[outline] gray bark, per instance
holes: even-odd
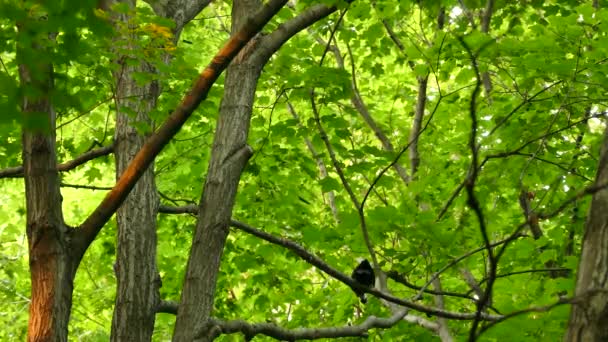
[[[268,35],[258,35],[247,44],[234,59],[227,71],[222,100],[207,175],[199,207],[199,215],[190,255],[173,337],[173,341],[211,340],[213,335],[206,330],[213,327],[208,324],[212,311],[217,277],[224,245],[228,234],[232,210],[241,173],[246,163],[253,152],[247,141],[255,92],[260,72],[271,56],[293,35],[336,10],[332,7],[317,5],[310,8],[295,18],[279,26],[277,30]],[[262,6],[260,0],[234,0],[232,11],[232,29],[233,33],[242,26],[249,16]]]
[[[224,90],[209,165],[203,192],[199,207],[199,214],[180,303],[173,337],[174,341],[193,341],[196,336],[196,330],[210,317],[213,307],[216,282],[224,246],[229,230],[229,224],[239,181],[242,170],[252,153],[252,149],[247,144],[247,140],[255,91],[261,67],[247,62],[243,54],[256,43],[251,40],[227,69]],[[249,13],[253,13],[262,5],[256,0],[237,0],[233,2],[232,19],[232,28],[233,34],[246,19]]]
[[[114,270],[117,278],[117,289],[111,336],[111,341],[150,341],[153,332],[156,308],[160,300],[159,295],[160,280],[156,262],[156,218],[159,202],[154,180],[154,164],[152,163],[142,176],[117,212],[117,256]],[[117,100],[118,108],[129,107],[138,114],[134,119],[121,112],[117,113],[115,136],[115,149],[116,177],[119,178],[144,143],[145,137],[138,132],[133,124],[138,121],[153,126],[148,114],[154,106],[159,92],[156,81],[142,87],[137,85],[132,77],[133,72],[151,68],[141,67],[125,67],[117,77],[117,98],[126,100]]]
[[[111,341],[150,341],[153,333],[156,311],[160,302],[159,293],[161,282],[156,263],[156,250],[157,246],[156,221],[159,203],[159,199],[154,179],[154,162],[144,173],[117,212],[117,257],[115,265],[115,271],[117,279],[117,289],[111,336]],[[128,166],[130,162],[143,145],[146,137],[136,130],[137,124],[143,123],[152,129],[154,125],[148,114],[156,105],[156,101],[160,93],[160,86],[157,80],[142,86],[138,85],[133,76],[136,72],[154,73],[157,69],[143,60],[140,65],[134,67],[125,65],[114,75],[116,82],[116,99],[117,108],[127,107],[137,114],[133,117],[121,112],[117,112],[115,139],[116,178],[118,179]],[[185,1],[148,1],[158,15],[175,20],[174,44],[177,40],[184,25],[193,19],[210,1]],[[126,15],[118,15],[117,19],[126,25],[129,19]],[[135,0],[125,0],[131,7],[135,6]],[[165,55],[165,61],[169,63],[169,57]],[[137,37],[126,37],[130,41]]]
[[[409,150],[409,154],[411,167],[411,171],[412,178],[416,174],[420,163],[420,158],[418,148],[419,137],[422,126],[422,122],[426,105],[427,96],[428,74],[426,76],[417,76],[418,88],[418,92],[413,123],[409,141],[410,145]]]
[[[114,269],[117,280],[116,296],[111,329],[111,341],[150,341],[153,333],[157,305],[160,301],[159,294],[160,281],[156,261],[156,218],[159,201],[154,181],[153,162],[144,173],[117,212],[117,235],[116,258]],[[124,64],[114,74],[116,85],[115,101],[117,109],[115,135],[115,159],[117,180],[143,145],[146,137],[136,130],[135,124],[145,124],[152,129],[153,123],[147,114],[154,108],[159,92],[158,82],[155,81],[140,87],[132,77],[135,72],[154,72],[153,67],[142,61],[137,67]],[[127,14],[119,14],[114,17],[123,26],[131,19]],[[119,110],[129,107],[135,114],[135,118]],[[130,7],[135,7],[135,0],[126,0]],[[136,36],[124,37],[125,41],[134,41]]]
[[[564,340],[571,342],[581,342],[608,341],[608,289],[608,189],[604,188],[593,195],[592,200],[585,227],[581,258],[579,264],[575,294],[577,298],[572,307],[567,332]],[[596,185],[603,185],[608,183],[608,128],[604,134],[604,139],[596,176]]]

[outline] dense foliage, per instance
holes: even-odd
[[[603,129],[608,68],[606,64],[608,11],[589,2],[567,1],[496,2],[484,30],[485,1],[425,1],[420,4],[392,0],[339,3],[340,11],[290,39],[266,66],[258,84],[249,140],[255,152],[241,178],[233,217],[269,233],[295,241],[348,275],[360,257],[371,258],[363,233],[365,229],[382,270],[389,273],[388,287],[395,296],[411,298],[419,291],[403,284],[422,286],[437,272],[460,256],[470,254],[440,274],[446,311],[475,312],[477,295],[465,279],[470,273],[484,289],[493,266],[485,248],[484,234],[491,243],[511,237],[497,263],[489,314],[505,314],[534,306],[550,305],[572,294],[589,197],[573,198],[594,180]],[[138,50],[126,63],[153,63],[160,73],[140,75],[142,83],[158,78],[164,90],[152,115],[159,123],[171,112],[197,73],[229,36],[230,3],[214,1],[185,30],[175,46],[171,39],[171,23],[156,18],[146,4],[140,4],[129,30],[136,29],[137,41],[120,41],[121,34],[104,25],[104,12],[75,8],[69,13],[45,3],[50,20],[42,23],[59,31],[50,56],[15,50],[17,40],[29,38],[17,32],[16,23],[26,15],[19,1],[0,4],[0,90],[0,137],[0,169],[20,165],[20,126],[37,124],[23,121],[18,114],[18,95],[31,90],[19,88],[17,69],[21,56],[48,59],[55,67],[58,156],[64,162],[112,140],[115,109],[111,77],[121,44],[137,44]],[[238,230],[232,230],[224,251],[216,293],[214,317],[273,323],[289,328],[344,325],[361,321],[369,315],[388,316],[391,310],[373,295],[364,307],[349,288],[314,268],[290,251]],[[0,180],[0,303],[0,340],[24,340],[26,332],[29,285],[23,181],[19,179]],[[182,206],[199,202],[223,88],[221,78],[207,99],[156,160],[156,181],[163,206]],[[116,285],[113,272],[115,223],[107,224],[88,251],[76,278],[70,335],[75,340],[108,341]],[[158,265],[162,280],[161,299],[179,300],[196,216],[158,214]],[[102,157],[62,175],[63,208],[67,224],[78,224],[89,214],[115,180],[113,158]],[[567,326],[568,305],[514,317],[489,329],[483,336],[486,340],[559,341]],[[435,340],[434,334],[414,323],[401,323],[390,329],[369,332],[375,340]],[[527,220],[520,202],[523,195],[539,219],[542,236],[536,239],[524,225]],[[158,314],[154,336],[157,341],[170,339],[175,316]],[[429,78],[420,132],[413,128],[422,83]],[[311,2],[305,1],[283,9],[266,29],[270,30]],[[467,338],[472,322],[451,320],[448,325],[454,337]],[[426,293],[419,303],[435,307],[437,297]],[[390,165],[398,161],[408,174],[403,178]],[[380,132],[390,141],[392,151],[378,139]],[[417,139],[417,155],[410,154],[413,137]],[[364,118],[362,108],[368,111],[375,126]],[[420,162],[414,175],[411,166],[415,158]],[[163,58],[168,52],[173,58],[167,66]],[[141,125],[142,133],[155,129]]]

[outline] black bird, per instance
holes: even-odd
[[[373,287],[375,280],[375,275],[372,267],[368,261],[364,259],[360,263],[354,270],[351,276],[351,278],[360,284],[366,287]],[[368,301],[365,295],[365,292],[359,289],[353,288],[353,290],[364,304]]]

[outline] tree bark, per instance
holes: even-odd
[[[608,289],[608,237],[608,189],[602,189],[593,195],[590,208],[585,226],[585,231],[582,248],[582,253],[579,265],[575,294],[577,298],[572,307],[567,332],[564,340],[571,342],[581,342],[608,341]],[[599,161],[595,184],[599,185],[608,184],[608,128],[604,134],[604,138]]]
[[[117,288],[111,333],[111,341],[150,341],[153,333],[157,305],[160,303],[159,291],[160,285],[160,277],[157,270],[156,255],[157,240],[156,231],[156,222],[159,200],[154,180],[154,164],[152,161],[122,205],[117,211],[117,239],[116,260],[114,267],[117,283]],[[143,123],[152,129],[154,124],[147,114],[155,107],[159,91],[158,81],[153,81],[143,86],[138,86],[132,75],[137,72],[153,73],[155,69],[143,60],[140,65],[134,66],[125,65],[113,74],[116,81],[116,103],[118,110],[116,119],[115,144],[116,177],[117,181],[144,143],[145,137],[137,131],[135,123]],[[115,17],[120,22],[126,25],[130,18],[124,13]],[[119,110],[127,107],[137,114],[133,117]],[[128,0],[127,3],[134,9],[135,0]],[[123,38],[127,41],[136,41],[134,36]]]
[[[196,332],[210,316],[213,308],[216,281],[224,246],[229,230],[230,220],[241,172],[252,153],[251,147],[247,145],[247,140],[255,91],[261,67],[247,62],[243,55],[256,44],[252,39],[227,69],[224,90],[208,170],[199,209],[198,220],[187,267],[187,271],[173,337],[173,341],[194,341]],[[233,4],[232,17],[232,33],[246,20],[249,13],[254,13],[261,5],[258,0],[235,0]]]
[[[315,5],[281,26],[269,35],[258,34],[242,49],[232,62],[227,70],[223,98],[221,104],[207,175],[199,207],[198,220],[190,255],[173,337],[173,341],[211,340],[214,336],[206,331],[212,311],[217,275],[224,246],[229,230],[232,210],[241,173],[253,151],[247,144],[247,139],[257,83],[261,71],[272,55],[293,35],[336,10],[336,8],[323,5]],[[232,10],[232,34],[261,6],[260,0],[234,0]]]
[[[157,237],[156,230],[156,220],[159,203],[159,198],[154,179],[154,162],[151,163],[117,212],[118,231],[117,236],[117,257],[115,268],[117,279],[116,303],[113,316],[111,341],[150,341],[154,330],[155,315],[160,302],[159,289],[162,284],[158,272],[156,260]],[[146,137],[140,134],[134,124],[143,123],[153,129],[154,123],[148,115],[155,107],[160,91],[160,84],[156,80],[140,87],[132,76],[137,72],[154,73],[158,70],[143,60],[140,65],[133,67],[126,65],[114,74],[117,86],[117,108],[127,107],[137,114],[134,118],[124,113],[117,112],[115,137],[116,149],[115,155],[117,180],[127,168],[132,159],[144,144]],[[154,1],[146,1],[151,5],[158,16],[173,20],[176,24],[172,43],[177,44],[182,28],[209,4],[209,0],[177,0],[169,3]],[[123,14],[115,16],[124,25],[128,25],[129,17]],[[123,0],[134,9],[136,0]],[[166,55],[162,58],[167,64],[170,60],[170,55]],[[125,37],[129,41],[135,41],[137,36]]]
[[[30,272],[31,278],[31,300],[29,310],[28,341],[67,341],[68,324],[72,303],[73,278],[76,266],[71,256],[69,238],[72,232],[64,223],[61,204],[62,200],[60,192],[56,153],[55,132],[56,116],[51,103],[50,97],[53,87],[52,65],[43,61],[32,61],[28,64],[20,64],[19,71],[21,87],[25,89],[35,89],[41,93],[37,96],[24,96],[21,107],[25,124],[22,129],[22,146],[26,199],[26,217]],[[18,58],[27,53],[40,53],[44,51],[36,46],[32,47],[18,46]],[[26,23],[21,23],[20,30],[27,34]]]

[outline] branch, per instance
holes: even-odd
[[[461,261],[479,252],[486,250],[487,246],[483,246],[468,252],[454,259],[440,269],[432,275],[425,285],[423,285],[416,297],[419,297],[436,278],[441,274]],[[501,245],[505,245],[521,237],[526,236],[520,233],[520,228],[515,233],[504,239],[493,243],[490,246],[494,248]]]
[[[88,185],[73,184],[65,183],[61,182],[60,185],[62,187],[66,187],[80,189],[96,190],[100,190],[107,191],[112,189],[112,187],[104,187]]]
[[[292,19],[282,24],[274,31],[270,34],[264,37],[259,47],[251,57],[257,61],[252,62],[256,65],[264,65],[269,58],[288,40],[297,33],[303,30],[323,18],[334,12],[337,8],[333,6],[330,7],[322,4],[310,7]]]
[[[601,293],[606,293],[606,289],[592,289],[581,294],[570,298],[561,298],[554,303],[549,305],[537,307],[532,307],[520,310],[515,311],[505,315],[500,319],[489,323],[482,327],[476,337],[478,338],[481,334],[497,324],[514,317],[533,312],[547,312],[558,306],[569,304],[578,304],[584,302],[586,298],[594,296]]]
[[[347,46],[349,56],[351,60],[351,73],[352,77],[351,84],[352,95],[350,99],[354,107],[369,127],[380,142],[384,150],[391,152],[394,152],[394,147],[390,140],[384,132],[378,125],[372,116],[361,95],[357,86],[355,62],[350,47]],[[341,53],[337,44],[330,44],[317,35],[314,36],[318,43],[325,46],[329,46],[329,50],[333,53],[338,67],[345,70],[344,62]],[[397,162],[393,167],[399,176],[403,181],[406,186],[409,182],[409,178],[405,169]]]
[[[268,242],[281,246],[290,250],[307,262],[332,277],[353,288],[356,288],[393,303],[422,312],[441,317],[457,320],[470,320],[475,317],[475,313],[459,313],[446,311],[431,307],[424,306],[416,303],[398,298],[372,288],[368,288],[361,285],[353,280],[347,275],[331,267],[321,259],[308,251],[300,245],[290,240],[272,235],[235,220],[231,220],[230,225],[233,227],[260,238]],[[483,320],[493,320],[501,316],[482,314]]]
[[[197,334],[197,338],[202,337],[206,332],[208,339],[212,340],[223,334],[244,333],[246,341],[249,341],[257,335],[265,335],[281,341],[310,340],[326,338],[353,337],[365,337],[370,329],[378,328],[385,329],[390,328],[399,322],[405,315],[406,311],[402,310],[387,318],[379,318],[374,316],[370,316],[362,323],[357,325],[338,327],[314,328],[305,328],[287,329],[276,325],[272,323],[251,323],[241,320],[226,321],[214,318],[210,319],[199,334]]]
[[[388,277],[396,282],[401,284],[411,289],[419,291],[423,288],[422,287],[409,282],[405,277],[396,271],[389,271],[386,273]],[[468,299],[475,302],[477,300],[470,295],[455,292],[443,291],[439,291],[428,289],[424,289],[423,292],[433,295],[439,295],[446,296],[463,298]]]
[[[491,159],[503,158],[516,155],[525,155],[527,154],[519,152],[527,146],[536,141],[541,140],[549,136],[559,133],[582,123],[586,123],[588,119],[605,116],[603,112],[601,113],[594,114],[577,121],[573,122],[565,126],[550,132],[543,134],[528,141],[511,151],[506,151],[489,155],[486,156],[479,166],[479,170]],[[458,196],[466,183],[466,179],[459,184],[442,208],[436,220],[439,221],[447,212],[447,211],[453,202]],[[571,170],[568,171],[571,173],[586,179],[588,178]],[[522,105],[530,100],[525,100],[516,107],[521,109]],[[536,157],[536,159],[555,165],[554,164]],[[538,95],[537,92],[532,98]],[[513,111],[512,112],[507,115],[512,115]]]
[[[310,139],[306,136],[304,136],[304,140],[307,147],[315,161],[317,165],[321,179],[325,179],[328,175],[327,169],[323,160],[323,159],[319,153],[317,153],[316,149]],[[339,223],[338,211],[335,200],[335,192],[332,190],[327,193],[327,197],[331,211],[335,221]],[[287,107],[292,116],[297,122],[298,127],[303,130],[305,130],[298,115],[289,100],[287,100]]]
[[[339,177],[344,188],[348,194],[352,203],[357,210],[364,239],[364,241],[372,259],[374,269],[379,270],[378,261],[372,244],[369,235],[368,229],[367,229],[363,207],[358,200],[347,179],[338,161],[333,147],[321,122],[319,113],[315,101],[314,88],[310,93],[311,105],[316,125],[321,139],[325,145],[335,170]]]
[[[371,192],[376,185],[383,176],[392,166],[396,164],[404,153],[410,148],[411,142],[410,142],[404,146],[395,157],[392,162],[381,170],[375,178],[365,194],[362,202],[361,207],[363,209],[368,198]],[[440,94],[439,98],[432,111],[430,114],[428,119],[422,129],[419,131],[418,136],[420,136],[428,127],[438,109],[439,105],[444,98],[451,94],[442,95]]]
[[[469,111],[471,122],[471,132],[469,142],[469,148],[471,149],[472,159],[469,173],[465,186],[468,197],[467,204],[475,214],[479,223],[479,228],[488,254],[489,268],[489,277],[487,286],[482,297],[477,302],[477,308],[476,317],[473,322],[469,337],[469,341],[474,341],[481,314],[485,307],[490,303],[493,285],[496,273],[497,263],[490,241],[483,212],[475,193],[475,185],[479,171],[477,139],[477,131],[478,127],[476,114],[477,104],[477,98],[479,94],[482,82],[478,66],[477,59],[468,45],[461,36],[457,38],[471,59],[471,64],[474,70],[476,78],[476,82],[475,87],[471,95],[469,106]]]
[[[198,206],[196,205],[189,205],[176,207],[174,206],[160,205],[158,211],[159,213],[174,214],[189,214],[198,215]]]
[[[494,6],[494,0],[487,0],[485,9],[484,9],[482,18],[481,19],[481,31],[486,34],[488,34]],[[481,75],[482,80],[486,97],[489,104],[491,104],[492,100],[490,96],[492,91],[492,84],[489,73],[486,69]]]
[[[496,279],[501,278],[509,277],[509,276],[522,274],[537,273],[543,273],[548,272],[546,273],[555,272],[569,272],[572,270],[568,268],[563,268],[557,267],[559,268],[552,268],[534,269],[519,271],[510,272],[496,275],[495,277]],[[487,281],[487,278],[483,278],[479,283],[480,285]]]
[[[98,157],[107,155],[113,152],[114,147],[112,145],[103,147],[88,151],[79,156],[74,159],[57,165],[57,171],[69,171],[89,161]],[[0,178],[19,178],[23,177],[23,166],[19,166],[17,167],[12,167],[0,170]]]
[[[418,143],[423,120],[427,97],[427,88],[429,75],[428,73],[423,76],[417,76],[416,78],[418,85],[417,96],[414,117],[411,131],[409,139],[410,146],[409,153],[411,168],[411,174],[413,178],[417,172],[420,162],[420,158],[418,148]]]
[[[608,183],[602,184],[592,185],[587,187],[580,191],[575,195],[562,203],[558,208],[553,211],[549,213],[543,214],[538,215],[539,219],[548,219],[556,216],[563,211],[566,207],[580,199],[585,196],[593,194],[608,187]]]
[[[222,334],[243,333],[248,340],[259,334],[265,335],[280,340],[286,340],[291,341],[305,339],[333,338],[353,336],[366,336],[367,331],[374,328],[390,328],[399,322],[406,314],[406,310],[402,310],[387,318],[378,318],[374,316],[370,316],[362,323],[358,325],[341,327],[315,328],[306,328],[288,329],[269,323],[251,323],[241,320],[226,321],[213,318],[204,326],[198,336],[199,338],[206,332],[211,335],[209,339],[213,340]],[[167,313],[177,315],[178,303],[173,301],[166,301],[162,300],[157,308],[157,313]]]
[[[74,255],[78,261],[82,257],[103,226],[111,217],[126,198],[137,181],[164,147],[173,137],[202,101],[206,98],[211,87],[230,62],[239,52],[283,6],[288,0],[272,0],[267,3],[254,15],[250,17],[239,31],[234,34],[220,50],[201,74],[192,88],[179,105],[163,124],[146,142],[132,160],[113,188],[74,234]]]
[[[161,300],[156,310],[156,313],[166,313],[170,314],[177,315],[178,307],[178,302],[173,301]]]
[[[561,80],[553,83],[547,86],[545,86],[539,91],[530,97],[525,99],[517,106],[510,111],[507,115],[503,117],[489,133],[488,136],[490,136],[511,118],[517,111],[543,93],[557,85],[559,85],[565,81]]]
[[[439,317],[437,320],[438,328],[438,333],[442,342],[452,342],[453,338],[450,332],[447,320]],[[440,309],[445,309],[444,297],[441,295],[436,295],[435,300],[436,306]],[[441,283],[439,278],[436,278],[433,282],[433,286],[437,292],[442,292]]]
[[[478,282],[468,268],[462,268],[460,271],[462,276],[469,287],[470,287],[477,297],[477,300],[483,297],[483,292],[480,286],[481,286],[482,282]]]
[[[354,192],[350,186],[341,167],[338,162],[333,148],[330,142],[326,132],[321,124],[320,115],[315,102],[315,92],[314,87],[310,90],[310,98],[311,106],[315,122],[321,138],[325,145],[335,170],[338,174],[344,188],[347,192],[354,206],[357,210],[360,222],[361,229],[365,243],[373,263],[373,268],[379,273],[381,272],[378,262],[375,251],[370,239],[367,227],[362,203],[359,202]],[[322,67],[324,58],[330,47],[330,43],[334,39],[334,35],[348,8],[341,13],[332,30],[326,47],[318,64]],[[382,279],[381,275],[377,274],[381,279]]]
[[[288,239],[274,236],[239,221],[232,219],[229,225],[237,229],[262,239],[270,243],[281,246],[288,249],[297,255],[305,261],[330,276],[350,287],[356,288],[393,303],[416,310],[417,311],[440,317],[457,320],[471,320],[475,317],[475,313],[460,313],[441,310],[431,307],[424,306],[419,304],[392,296],[371,288],[364,287],[350,278],[351,277],[335,269],[297,243]],[[452,266],[466,258],[476,253],[485,249],[485,247],[481,247],[455,259],[432,276],[428,284],[423,286],[423,290],[440,274]],[[198,214],[198,208],[194,206],[189,206],[173,208],[163,205],[159,206],[159,212],[170,213],[185,213]],[[524,235],[518,236],[492,243],[493,248]],[[494,320],[501,316],[481,314],[484,320]]]
[[[172,19],[176,24],[175,31],[181,31],[185,24],[186,24],[196,17],[203,9],[208,6],[211,0],[200,0],[196,1],[184,0],[173,0],[169,1],[153,0],[144,0],[144,2],[148,3],[157,15],[166,18]]]

